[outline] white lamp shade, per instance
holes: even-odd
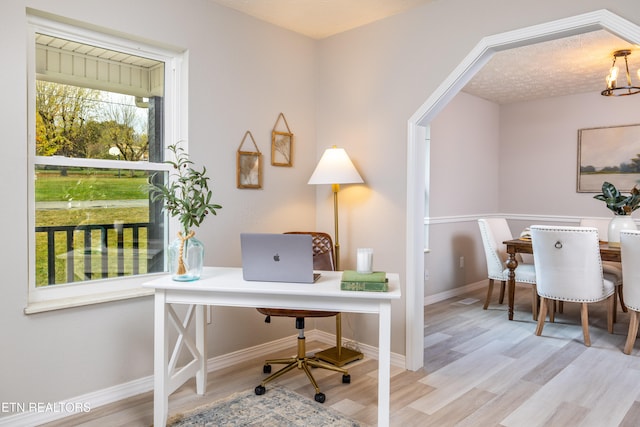
[[[337,184],[360,183],[364,182],[344,149],[332,147],[326,150],[322,156],[307,184]]]

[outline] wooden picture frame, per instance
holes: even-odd
[[[578,130],[577,188],[578,193],[601,193],[602,185],[605,181],[613,183],[620,192],[628,192],[638,183],[640,187],[640,124],[581,129]]]
[[[236,160],[236,174],[237,188],[242,189],[262,189],[263,164],[262,155],[250,131],[247,131],[245,134],[237,151]],[[252,141],[256,151],[243,151],[242,147],[247,137],[250,137]]]
[[[271,158],[271,164],[274,166],[282,166],[291,167],[293,163],[292,162],[293,134],[285,132],[272,131]]]
[[[262,189],[262,154],[258,152],[251,152],[237,151],[237,188],[242,189]]]

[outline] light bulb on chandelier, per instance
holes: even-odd
[[[631,79],[629,69],[627,56],[631,55],[631,50],[618,50],[613,53],[613,62],[606,79],[607,88],[601,92],[601,95],[606,96],[625,96],[640,93],[640,87],[633,85]],[[624,58],[624,77],[626,77],[626,85],[622,86],[618,85],[618,78],[620,74],[619,68],[615,65],[618,58]],[[638,71],[638,79],[640,79],[640,68]]]

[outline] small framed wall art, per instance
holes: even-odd
[[[294,135],[292,134],[285,117],[281,112],[277,119],[272,132],[271,153],[271,165],[276,166],[280,166],[291,167],[293,164],[292,160],[293,154],[293,145]],[[285,125],[287,132],[276,130],[281,117]]]
[[[262,154],[258,148],[250,131],[247,131],[242,140],[237,152],[237,188],[242,189],[262,189]],[[256,151],[243,151],[242,147],[247,137],[250,137]]]

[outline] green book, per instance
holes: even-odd
[[[341,281],[341,290],[350,291],[359,291],[382,292],[388,292],[388,282],[385,278],[385,281],[381,282],[361,281]]]
[[[342,282],[371,282],[382,283],[386,281],[386,272],[378,271],[366,274],[360,273],[356,271],[352,270],[345,270],[342,274]]]

